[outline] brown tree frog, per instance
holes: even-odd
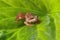
[[[28,26],[31,26],[35,23],[39,23],[40,22],[37,16],[35,15],[31,15],[33,14],[29,12],[24,15],[23,13],[19,13],[16,18],[16,22],[17,21],[21,19],[25,20],[24,21],[24,24]]]

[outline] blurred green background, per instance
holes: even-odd
[[[60,0],[0,0],[0,40],[60,40]],[[24,26],[20,26],[20,25],[16,23],[16,17],[19,12],[23,12],[25,14],[27,12],[31,12],[31,13],[36,15],[40,18],[38,19],[41,20],[41,23],[33,26],[31,27],[21,24]]]

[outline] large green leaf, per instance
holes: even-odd
[[[60,31],[59,33],[60,29],[60,20],[59,22],[60,18],[60,7],[59,9],[60,5],[60,1],[58,0],[0,0],[0,40],[60,40]],[[20,26],[20,25],[16,23],[16,17],[19,12],[23,12],[25,14],[27,12],[32,12],[30,13],[34,14],[38,16],[40,21],[42,22],[31,27],[27,26],[23,24],[22,25],[24,26]]]

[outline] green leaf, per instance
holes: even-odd
[[[44,22],[40,23],[42,24],[37,25],[38,36],[38,40],[55,40],[55,35],[56,37],[55,33],[55,29],[56,31],[53,18],[49,17],[51,16],[46,16],[44,20]]]
[[[0,0],[0,40],[60,40],[60,31],[59,33],[60,29],[60,0]],[[38,24],[34,25],[31,27],[27,26],[22,23],[23,24],[19,24],[22,22],[16,23],[16,17],[19,12],[23,12],[25,15],[27,12],[31,12],[33,14],[38,16],[40,21],[42,21]]]

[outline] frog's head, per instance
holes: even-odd
[[[16,17],[16,19],[17,21],[21,19],[24,19],[25,17],[25,16],[21,11]]]

